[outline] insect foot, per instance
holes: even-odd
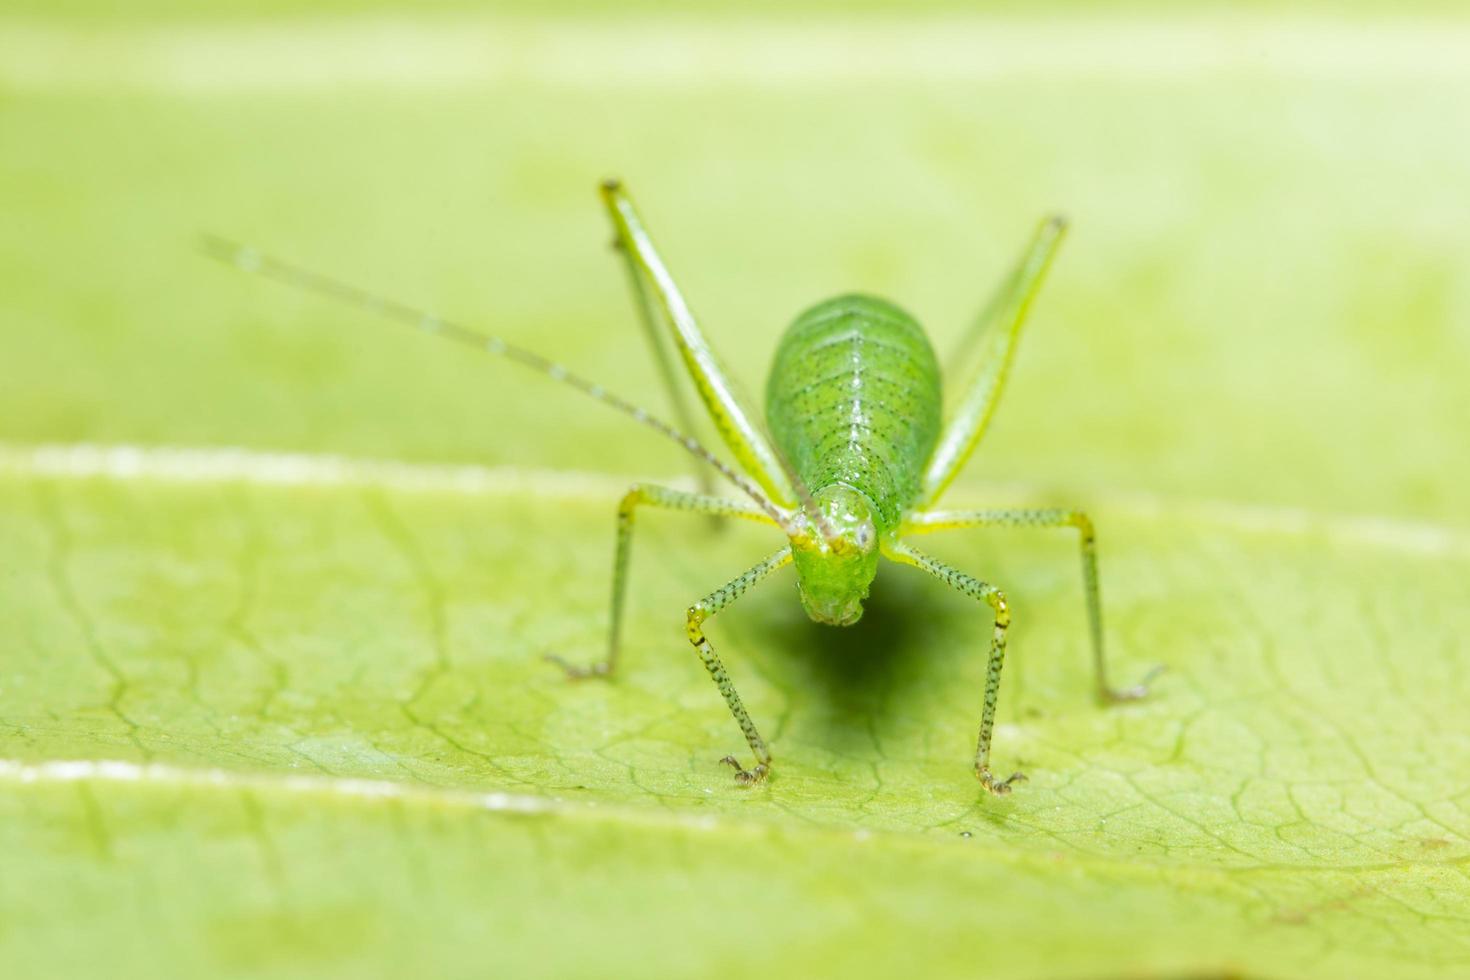
[[[1138,684],[1130,688],[1116,689],[1104,686],[1099,691],[1100,699],[1105,703],[1118,703],[1134,701],[1144,698],[1149,694],[1151,682],[1157,678],[1166,668],[1162,665],[1156,665],[1149,670]]]
[[[751,770],[746,770],[732,754],[723,758],[721,762],[730,766],[735,770],[735,780],[743,785],[754,785],[763,782],[769,771],[769,765],[764,763],[759,764]]]
[[[606,661],[598,661],[586,666],[574,664],[557,655],[551,654],[545,654],[543,659],[562,668],[568,679],[577,680],[598,677],[608,677],[611,672],[611,665]]]
[[[987,767],[977,767],[975,771],[978,779],[991,794],[998,796],[1009,795],[1013,783],[1027,781],[1026,775],[1021,772],[1015,772],[1005,780],[997,780]]]

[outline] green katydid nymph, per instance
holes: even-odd
[[[695,319],[619,181],[607,181],[601,189],[639,314],[672,401],[677,427],[532,351],[228,241],[208,237],[207,252],[245,270],[331,297],[521,364],[580,391],[670,438],[698,460],[701,492],[635,483],[618,506],[608,645],[605,658],[584,667],[555,659],[573,678],[610,676],[617,665],[635,513],[641,506],[749,520],[776,527],[787,540],[778,551],[686,608],[686,634],[742,731],[755,760],[748,768],[731,755],[724,758],[742,784],[761,783],[771,771],[772,755],[705,632],[706,622],[776,570],[793,563],[801,604],[813,621],[839,626],[858,621],[880,558],[918,567],[984,606],[993,624],[973,772],[988,791],[1005,795],[1022,774],[998,779],[991,771],[990,750],[1012,609],[1001,589],[929,556],[909,543],[917,536],[951,529],[1005,527],[1071,528],[1078,532],[1096,690],[1101,702],[1130,701],[1146,694],[1145,684],[1115,690],[1107,679],[1093,524],[1084,512],[1066,509],[941,510],[936,504],[980,442],[1000,398],[1021,329],[1066,229],[1061,218],[1046,218],[967,336],[957,359],[974,364],[944,419],[940,366],[922,327],[898,306],[872,296],[851,294],[821,302],[798,316],[779,341],[766,390],[765,424],[737,392]],[[671,341],[734,464],[727,463],[690,436],[692,418],[669,353]],[[714,494],[708,471],[717,472],[748,499],[728,499]]]

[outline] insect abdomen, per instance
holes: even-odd
[[[936,357],[921,327],[910,315],[890,303],[869,296],[845,295],[820,303],[801,314],[787,330],[778,345],[767,385],[766,412],[773,437],[813,493],[833,483],[846,483],[866,493],[876,507],[882,528],[895,527],[903,511],[917,499],[924,467],[937,441],[941,423],[941,383]]]

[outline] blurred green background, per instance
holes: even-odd
[[[659,4],[88,3],[17,0],[0,15],[0,444],[4,454],[0,789],[8,853],[29,855],[0,878],[0,961],[13,975],[86,974],[105,961],[132,975],[664,974],[904,970],[971,976],[985,964],[1021,976],[1448,975],[1467,969],[1464,674],[1470,391],[1470,26],[1459,4],[1166,4],[754,3],[669,9]],[[1169,664],[1157,703],[1109,715],[1088,705],[1071,544],[1018,536],[943,552],[1010,585],[1023,613],[995,751],[1030,768],[1034,782],[1002,805],[979,799],[963,765],[976,701],[975,613],[897,575],[879,579],[897,598],[872,626],[834,637],[803,627],[786,583],[713,631],[787,768],[761,795],[739,793],[714,764],[736,732],[678,635],[681,606],[772,544],[744,531],[712,541],[660,522],[634,590],[635,672],[618,685],[565,688],[536,659],[546,649],[596,650],[602,620],[613,498],[561,483],[550,471],[605,474],[597,489],[684,470],[675,449],[544,380],[211,264],[192,248],[199,231],[220,232],[504,335],[662,408],[594,189],[609,174],[624,177],[709,336],[753,393],[783,325],[808,303],[851,288],[885,294],[913,311],[946,351],[1044,212],[1065,211],[1074,229],[1037,308],[995,425],[952,499],[1062,500],[1096,509],[1121,673]],[[328,486],[271,490],[55,478],[27,447],[82,443],[246,449],[528,468],[524,485],[483,498]],[[383,812],[327,789],[270,782],[299,771],[413,787]],[[558,800],[538,822],[468,795],[482,790]],[[175,766],[141,777],[45,767],[67,759]],[[854,681],[831,664],[881,648],[898,652]]]
[[[1470,171],[1463,26],[1409,18],[1366,24],[1237,14],[980,20],[955,14],[840,21],[639,15],[537,18],[535,5],[497,17],[415,13],[108,22],[28,20],[6,32],[4,295],[0,421],[9,440],[180,442],[660,473],[680,464],[672,451],[537,381],[209,266],[190,251],[198,230],[226,233],[495,329],[639,393],[651,379],[593,191],[605,174],[628,180],[692,302],[750,390],[760,389],[776,335],[803,305],[851,287],[886,293],[915,311],[944,350],[1045,210],[1065,210],[1076,228],[1028,337],[1004,411],[971,474],[1371,512],[1470,520],[1458,475],[1446,468],[1470,416],[1466,173]]]

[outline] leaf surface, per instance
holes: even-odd
[[[592,656],[600,650],[612,480],[488,474],[470,491],[431,473],[415,488],[374,477],[266,486],[229,480],[57,478],[55,457],[39,458],[49,476],[6,473],[0,533],[12,562],[4,610],[13,640],[3,692],[7,921],[6,956],[92,956],[114,942],[177,968],[365,969],[403,956],[444,970],[478,962],[533,972],[633,972],[670,929],[689,937],[664,968],[897,968],[916,929],[925,934],[938,971],[964,972],[979,945],[996,967],[1052,975],[1121,969],[1389,970],[1405,975],[1462,963],[1467,821],[1456,759],[1464,751],[1463,678],[1453,638],[1468,626],[1462,586],[1470,541],[1411,529],[1156,511],[1135,500],[1106,507],[1109,607],[1119,668],[1135,674],[1151,656],[1171,666],[1151,702],[1104,711],[1089,703],[1080,604],[1068,542],[1007,540],[990,563],[1015,597],[1017,625],[996,747],[1000,767],[1024,766],[1032,780],[1005,801],[982,797],[967,771],[988,625],[977,610],[903,569],[884,569],[874,606],[859,627],[837,633],[801,622],[789,579],[780,577],[711,630],[779,757],[774,781],[754,792],[737,787],[716,760],[741,739],[678,629],[690,586],[733,573],[759,544],[734,530],[692,548],[676,517],[654,521],[635,573],[626,673],[611,683],[568,684],[540,655]],[[84,944],[61,941],[85,912]]]
[[[893,21],[889,29],[526,17],[424,23],[393,41],[346,15],[307,23],[0,23],[0,177],[16,190],[0,238],[0,854],[0,976],[855,975],[1443,977],[1470,973],[1470,678],[1470,557],[1463,422],[1470,414],[1468,98],[1459,22],[1360,25],[1324,17],[1307,33],[1260,15],[1218,22]],[[903,299],[947,347],[1040,212],[1065,204],[1077,230],[1038,310],[991,437],[950,503],[1084,505],[1100,526],[1107,633],[1120,683],[1165,664],[1151,700],[1106,710],[1092,704],[1074,541],[1063,535],[996,533],[933,540],[937,554],[1006,588],[1016,615],[994,749],[997,767],[1031,776],[1010,798],[984,797],[969,772],[989,628],[984,612],[911,569],[884,567],[863,622],[839,631],[804,621],[787,570],[711,622],[710,635],[777,756],[770,784],[743,790],[717,762],[743,741],[683,636],[683,609],[778,544],[761,530],[656,514],[640,521],[623,672],[611,682],[567,683],[542,656],[594,659],[603,647],[615,501],[631,479],[678,472],[675,452],[547,383],[195,260],[187,244],[201,228],[232,234],[531,344],[663,410],[591,192],[611,168],[627,177],[713,340],[753,390],[783,322],[814,298],[858,285]]]

